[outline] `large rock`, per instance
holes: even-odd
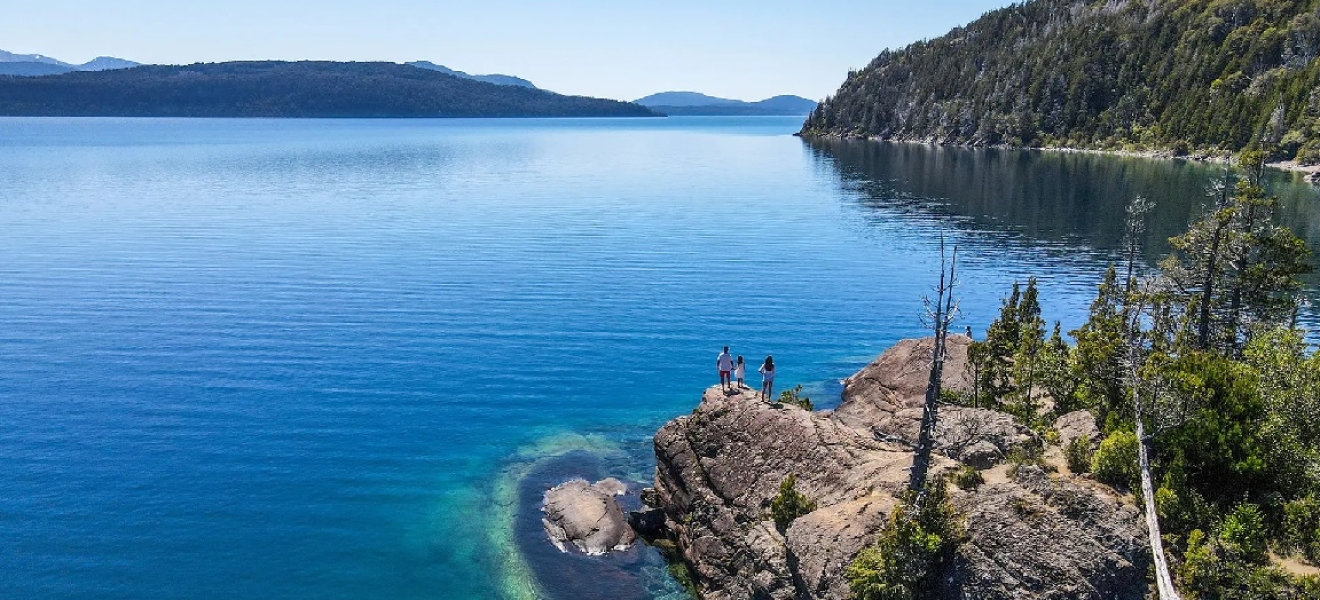
[[[913,457],[905,441],[880,439],[860,420],[860,412],[813,413],[790,405],[775,409],[749,392],[725,396],[717,387],[708,390],[694,413],[670,421],[656,435],[656,492],[669,529],[705,600],[764,599],[772,600],[845,599],[849,594],[843,571],[861,549],[874,542],[906,484]],[[1015,480],[987,485],[970,492],[953,491],[955,505],[967,518],[968,538],[940,581],[942,597],[999,599],[1070,598],[1141,600],[1147,566],[1141,521],[1134,509],[1107,487],[1065,479],[1055,480],[1034,468],[1021,468]],[[798,490],[817,503],[817,508],[780,531],[769,517],[769,504],[788,475],[796,476]],[[869,367],[870,384],[854,377],[854,386],[872,385],[873,397],[886,394],[901,406],[915,389],[887,385],[897,381]],[[937,455],[934,468],[941,472],[956,464]],[[891,364],[915,366],[916,358]]]
[[[1060,416],[1055,422],[1053,427],[1059,434],[1059,440],[1061,447],[1067,448],[1077,437],[1085,438],[1093,444],[1100,440],[1101,434],[1093,414],[1086,410],[1078,410]]]
[[[636,535],[614,497],[627,493],[627,486],[613,478],[592,484],[582,480],[573,480],[557,486],[546,492],[545,496],[543,525],[552,543],[562,551],[567,552],[570,545],[589,555],[603,554],[612,550],[625,549],[635,541]]]
[[[1144,528],[1135,507],[1117,501],[1109,492],[1064,480],[1054,480],[1036,466],[1021,467],[1011,482],[983,486],[971,492],[956,492],[953,505],[966,517],[968,540],[962,544],[940,582],[939,597],[996,600],[1036,598],[1047,599],[1143,599],[1148,589],[1145,576],[1149,561]]]
[[[919,435],[928,381],[933,342],[931,337],[901,341],[859,372],[845,380],[841,404],[831,416],[840,423],[870,433],[878,438],[914,446]],[[937,450],[953,458],[985,467],[984,461],[995,454],[986,450],[987,443],[997,449],[999,458],[1005,456],[1015,448],[1036,441],[1033,432],[1006,414],[990,410],[959,406],[943,405],[939,411],[938,425],[935,434]],[[965,335],[954,335],[947,338],[946,357],[941,380],[942,389],[958,392],[970,391],[972,383],[967,367],[968,348],[973,340]]]

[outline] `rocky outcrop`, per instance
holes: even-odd
[[[626,494],[627,486],[616,479],[610,478],[590,485],[586,480],[572,480],[550,489],[545,496],[543,525],[552,543],[562,551],[567,552],[569,545],[588,555],[599,555],[613,550],[626,548],[635,541],[636,535],[614,497]]]
[[[667,527],[706,600],[763,599],[845,599],[849,594],[843,571],[861,549],[874,541],[906,484],[912,459],[909,409],[924,393],[925,368],[919,368],[924,341],[905,341],[845,383],[844,403],[832,413],[761,403],[751,391],[727,395],[716,388],[708,389],[696,410],[665,425],[655,436],[657,501],[664,509]],[[1142,599],[1146,569],[1142,526],[1136,510],[1104,486],[1052,476],[1028,466],[1007,481],[992,482],[970,492],[951,491],[955,505],[965,517],[969,537],[940,581],[941,597],[999,599],[1051,598]],[[942,429],[941,447],[951,454],[1000,455],[1031,437],[996,412],[981,422]],[[770,502],[787,476],[795,476],[797,489],[816,503],[817,508],[779,531],[769,515]],[[951,354],[965,356],[967,337],[950,339]],[[946,368],[946,384],[959,385],[962,368]],[[937,455],[934,468],[939,472],[957,465],[949,457]],[[961,412],[944,407],[940,417]],[[964,447],[959,436],[976,438]]]
[[[902,340],[859,372],[845,380],[841,405],[832,415],[838,422],[869,432],[878,437],[910,446],[915,445],[920,429],[932,349],[931,339]],[[944,406],[940,410],[936,436],[936,449],[953,458],[984,468],[1000,460],[1015,448],[1035,441],[1035,436],[1030,429],[1017,423],[1011,416],[996,411],[960,406]],[[945,363],[941,385],[943,389],[955,392],[970,392],[972,383],[967,366],[968,349],[972,341],[968,336],[954,335],[947,339]]]
[[[1076,438],[1083,437],[1093,444],[1100,441],[1101,433],[1096,423],[1094,415],[1087,410],[1078,410],[1060,416],[1055,422],[1053,427],[1059,434],[1059,445],[1066,449]]]

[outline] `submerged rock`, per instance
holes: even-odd
[[[666,524],[704,599],[843,600],[850,592],[842,573],[860,550],[873,542],[906,486],[912,459],[908,414],[917,392],[923,343],[929,357],[929,341],[907,340],[849,381],[843,405],[831,414],[759,402],[753,392],[725,395],[717,387],[707,390],[695,412],[667,423],[656,435],[656,494],[666,516]],[[970,492],[952,491],[954,504],[967,519],[968,538],[941,579],[941,597],[1001,599],[1049,598],[1142,599],[1147,565],[1142,524],[1136,510],[1104,486],[1056,478],[1026,466],[1010,481],[987,485]],[[1003,414],[970,412],[975,421],[943,429],[942,449],[985,463],[1014,445],[1034,440]],[[796,476],[796,489],[816,503],[817,509],[795,520],[781,532],[770,518],[769,504],[788,475]],[[961,368],[946,366],[946,383],[958,385]],[[965,361],[966,337],[956,336],[950,344]],[[937,455],[933,467],[937,472],[952,468],[956,463]],[[941,418],[960,413],[941,408]]]
[[[585,554],[594,555],[604,554],[612,550],[624,550],[635,541],[636,535],[615,498],[627,492],[627,486],[616,479],[610,478],[590,485],[586,480],[572,480],[554,487],[546,492],[543,510],[545,517],[541,520],[552,543],[562,551],[567,552],[569,544]]]

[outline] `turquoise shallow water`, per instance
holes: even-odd
[[[1047,317],[1077,326],[1113,247],[1122,199],[1139,191],[1160,202],[1157,233],[1186,222],[1213,167],[1112,158],[831,143],[811,146],[789,135],[799,122],[778,117],[625,120],[363,121],[0,119],[0,509],[0,596],[8,598],[503,598],[533,587],[549,597],[583,597],[582,580],[614,581],[610,598],[671,592],[653,556],[641,551],[618,564],[567,563],[536,548],[534,495],[518,483],[610,474],[642,481],[650,475],[649,435],[668,418],[687,412],[710,382],[719,345],[730,344],[753,363],[773,352],[783,387],[800,383],[827,407],[845,378],[894,340],[921,334],[921,297],[932,283],[940,235],[962,247],[964,324],[983,328],[1010,282],[1038,275]],[[1279,175],[1288,221],[1311,238],[1315,193]]]

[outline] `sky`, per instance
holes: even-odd
[[[427,1],[423,0],[317,1],[234,0],[199,2],[184,0],[2,0],[12,4],[0,20],[0,49],[26,54],[42,54],[77,64],[105,54],[145,63],[176,64],[246,60],[430,61],[472,73],[502,73],[523,77],[555,92],[631,100],[659,91],[688,90],[747,101],[790,93],[818,100],[835,91],[850,69],[862,68],[881,51],[938,35],[1012,2],[1008,0],[672,0],[663,3],[628,0],[539,0]]]

